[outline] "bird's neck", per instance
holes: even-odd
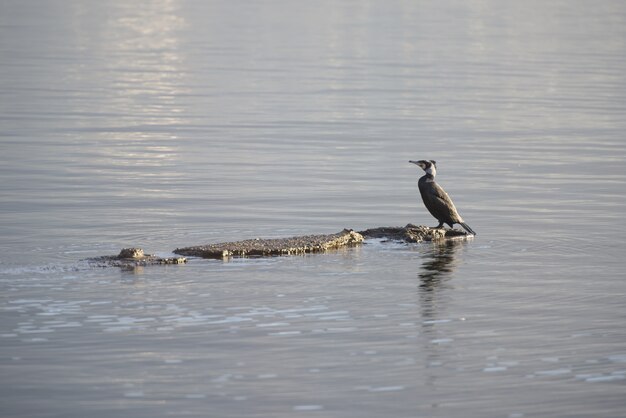
[[[424,176],[423,176],[420,178],[424,181],[434,181],[435,175],[427,172]]]

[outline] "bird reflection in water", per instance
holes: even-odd
[[[424,251],[420,251],[423,261],[417,274],[419,281],[418,290],[420,301],[421,318],[420,339],[422,345],[419,349],[426,365],[426,389],[436,393],[442,373],[441,366],[450,363],[455,354],[454,345],[448,343],[453,341],[448,327],[439,325],[444,321],[449,321],[449,316],[447,312],[448,303],[454,292],[448,292],[452,286],[446,285],[453,275],[459,263],[459,248],[466,242],[462,240],[447,240],[442,242],[435,242],[431,245],[424,246]],[[433,403],[430,408],[437,408],[439,404]]]
[[[423,291],[430,291],[434,290],[454,272],[458,264],[456,253],[460,247],[465,241],[459,240],[448,240],[443,242],[434,244],[425,255],[425,259],[418,274],[420,281],[420,289]]]
[[[436,319],[445,314],[446,296],[442,291],[449,287],[446,283],[452,276],[459,264],[458,250],[466,243],[462,240],[446,240],[446,241],[434,243],[426,248],[426,252],[422,253],[424,260],[418,273],[419,283],[418,288],[422,306],[422,314],[425,319]]]

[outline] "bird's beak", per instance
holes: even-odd
[[[411,163],[415,164],[419,166],[420,165],[419,161],[409,160],[409,163]]]

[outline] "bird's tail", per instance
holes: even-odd
[[[459,224],[469,233],[473,235],[476,235],[475,231],[468,225],[466,223],[462,222]]]

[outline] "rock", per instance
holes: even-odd
[[[402,241],[409,243],[413,243],[446,239],[457,239],[471,237],[466,232],[454,229],[438,228],[432,228],[424,226],[418,226],[409,224],[404,227],[381,227],[364,230],[359,232],[365,239],[376,238],[385,238],[389,240]]]
[[[93,267],[116,267],[129,268],[152,265],[175,264],[182,264],[187,262],[186,258],[182,257],[168,257],[164,258],[153,255],[145,254],[142,248],[126,248],[121,250],[117,256],[104,256],[83,260]]]
[[[144,253],[143,249],[139,248],[126,248],[121,250],[118,256],[119,259],[128,258],[141,258],[145,256]]]
[[[301,254],[322,252],[343,247],[358,245],[367,239],[382,238],[410,243],[429,241],[455,239],[466,239],[474,236],[460,230],[441,228],[433,228],[409,224],[404,227],[383,227],[373,228],[358,232],[348,229],[335,234],[297,236],[288,238],[260,239],[250,239],[241,241],[177,248],[173,253],[185,256],[193,256],[207,258],[221,259],[231,257],[254,257]],[[145,254],[141,248],[125,248],[116,256],[105,256],[84,260],[92,267],[116,267],[131,268],[141,266],[168,264],[183,264],[188,260],[184,257],[175,257],[163,258],[152,255]]]
[[[174,254],[207,258],[246,257],[253,257],[302,254],[320,252],[361,243],[364,239],[362,235],[352,230],[345,229],[339,233],[324,235],[310,235],[287,238],[267,239],[251,239],[239,241],[180,248],[174,250]]]

